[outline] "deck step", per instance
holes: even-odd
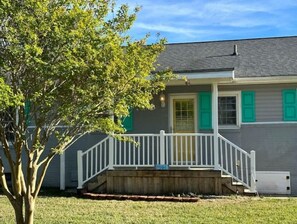
[[[237,186],[243,186],[243,184],[239,182],[232,182],[232,185]]]
[[[240,194],[240,195],[244,194],[245,187],[241,184],[243,183],[233,181],[233,178],[230,176],[226,175],[222,175],[222,188],[223,194]]]
[[[250,189],[244,189],[244,195],[249,196],[257,196],[258,194],[258,192],[249,190]]]
[[[90,182],[87,184],[87,188],[88,192],[105,192],[106,190],[107,180],[106,173],[105,173],[98,175],[95,179],[95,180],[91,182]]]

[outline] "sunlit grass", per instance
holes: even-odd
[[[50,223],[229,223],[297,223],[297,198],[270,198],[248,197],[230,197],[222,199],[216,199],[200,200],[195,203],[152,202],[116,201],[99,201],[70,197],[50,197],[40,196],[37,203],[37,208],[35,216],[35,223],[41,223],[45,224]],[[0,223],[14,223],[14,215],[13,210],[8,201],[4,196],[0,196]]]

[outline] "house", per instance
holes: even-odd
[[[155,109],[151,111],[142,111],[134,110],[125,121],[128,136],[137,141],[138,145],[128,142],[121,142],[108,137],[104,138],[96,133],[85,136],[75,142],[67,152],[52,164],[45,180],[46,185],[74,186],[78,183],[79,188],[104,171],[113,169],[114,173],[110,174],[113,185],[125,185],[128,192],[133,180],[140,176],[144,177],[138,188],[145,188],[149,184],[151,189],[159,185],[169,187],[177,183],[170,182],[170,175],[181,176],[201,179],[204,174],[194,174],[202,169],[218,171],[228,175],[251,191],[257,191],[257,187],[261,189],[262,179],[266,188],[276,185],[290,182],[283,191],[296,195],[297,189],[297,37],[266,38],[172,44],[168,44],[158,60],[159,69],[170,68],[180,77],[168,83],[165,91],[154,98]],[[163,177],[156,177],[158,170],[168,182],[160,182]],[[203,179],[211,179],[217,181],[216,173]],[[150,180],[158,183],[150,186],[149,178],[153,176],[158,179]],[[61,175],[60,184],[55,178],[58,171]],[[130,170],[133,178],[128,176]]]

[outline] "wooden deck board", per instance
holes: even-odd
[[[208,194],[219,195],[223,194],[222,183],[227,181],[222,179],[220,171],[208,170],[165,170],[167,171],[159,170],[111,170],[106,172],[107,188],[107,193],[128,194],[159,195],[166,195],[191,192],[197,194]]]

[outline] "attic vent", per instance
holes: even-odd
[[[236,43],[234,46],[234,50],[233,55],[236,56],[238,55],[238,51]]]

